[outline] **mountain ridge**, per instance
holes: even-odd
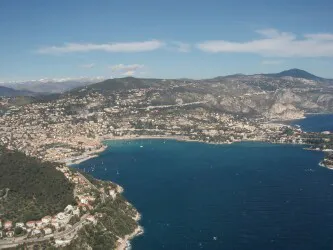
[[[25,94],[25,95],[32,96],[44,94],[58,94],[78,91],[83,89],[92,90],[93,88],[100,89],[117,90],[135,88],[144,88],[148,87],[154,82],[159,82],[182,81],[186,82],[193,81],[195,82],[216,81],[232,79],[241,80],[239,79],[266,78],[269,80],[273,78],[282,78],[289,77],[325,83],[333,83],[333,79],[329,79],[317,76],[301,69],[294,68],[276,73],[265,73],[249,75],[239,73],[230,75],[213,77],[214,78],[202,79],[197,79],[197,80],[186,78],[168,79],[144,78],[130,77],[112,78],[108,79],[103,77],[88,78],[90,77],[73,78],[51,79],[30,80],[30,81],[3,83],[4,88],[9,88],[15,91],[23,91],[16,94],[8,94],[4,96],[13,96]],[[0,95],[2,93],[0,88]]]

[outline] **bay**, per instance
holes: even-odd
[[[81,163],[77,167],[88,170],[95,166],[91,174],[100,179],[111,180],[123,186],[125,190],[124,196],[142,213],[141,225],[145,228],[145,234],[132,240],[132,250],[150,250],[169,249],[173,250],[192,249],[208,249],[212,250],[225,249],[247,249],[252,250],[265,249],[333,249],[333,171],[317,166],[323,157],[323,153],[303,150],[301,146],[267,144],[263,143],[237,143],[230,145],[215,145],[192,142],[181,142],[173,140],[157,140],[107,141],[108,148],[100,156]]]

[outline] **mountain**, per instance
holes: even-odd
[[[22,90],[15,90],[15,89],[3,86],[0,86],[0,96],[10,97],[21,96],[33,96],[37,94],[35,93],[30,91]]]
[[[62,93],[78,87],[80,87],[99,82],[105,79],[104,77],[98,77],[92,78],[82,77],[80,78],[73,78],[51,79],[44,79],[24,81],[14,82],[4,82],[0,83],[1,85],[18,90],[31,91],[37,93],[41,93],[45,94],[50,93]]]
[[[321,81],[328,80],[312,74],[306,71],[299,69],[294,68],[296,69],[294,69],[286,70],[279,73],[271,74],[264,74],[265,76],[274,77],[286,77],[301,78],[309,80],[317,81]]]
[[[118,78],[110,79],[97,83],[88,85],[89,86],[75,88],[68,92],[71,94],[77,94],[81,92],[83,93],[90,92],[99,92],[101,93],[106,91],[109,92],[117,91],[135,89],[146,88],[150,87],[144,82],[144,79],[137,78],[131,77],[126,77],[122,78]]]

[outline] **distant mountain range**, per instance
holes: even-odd
[[[28,95],[49,94],[58,93],[62,93],[70,90],[76,88],[103,81],[106,78],[102,77],[96,77],[92,78],[83,77],[79,78],[74,78],[52,79],[46,79],[34,80],[14,82],[0,82],[0,86],[6,87],[14,90],[18,90],[22,92],[13,93],[15,96],[22,95],[22,93],[28,93]],[[2,92],[0,88],[0,96],[13,96],[11,95],[7,95],[7,92],[3,91]]]
[[[91,90],[115,90],[150,87],[155,81],[159,83],[163,79],[142,79],[142,81],[138,78],[130,77],[110,79],[106,79],[103,77],[99,77],[91,78],[83,77],[81,78],[48,79],[35,80],[18,82],[0,82],[0,96],[20,96],[24,95],[29,96],[35,96],[39,95],[64,93],[68,91],[72,91],[76,92],[82,89]],[[227,79],[254,79],[259,77],[266,78],[268,82],[271,78],[284,78],[288,77],[302,79],[324,83],[333,83],[333,79],[328,79],[322,78],[300,69],[290,69],[279,73],[267,74],[246,75],[242,74],[237,74],[225,76],[220,76],[212,79],[200,80],[201,81],[213,81]],[[190,79],[176,79],[175,81],[195,81]]]

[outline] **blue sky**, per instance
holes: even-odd
[[[0,81],[22,80],[48,78],[108,76],[119,77],[127,75],[142,77],[175,78],[183,77],[194,78],[205,78],[237,73],[247,73],[276,72],[291,68],[301,68],[321,76],[333,78],[333,0],[282,0],[278,1],[264,0],[201,1],[179,0],[158,1],[154,0],[125,0],[119,1],[107,0],[58,0],[54,1],[36,0],[0,0]]]

